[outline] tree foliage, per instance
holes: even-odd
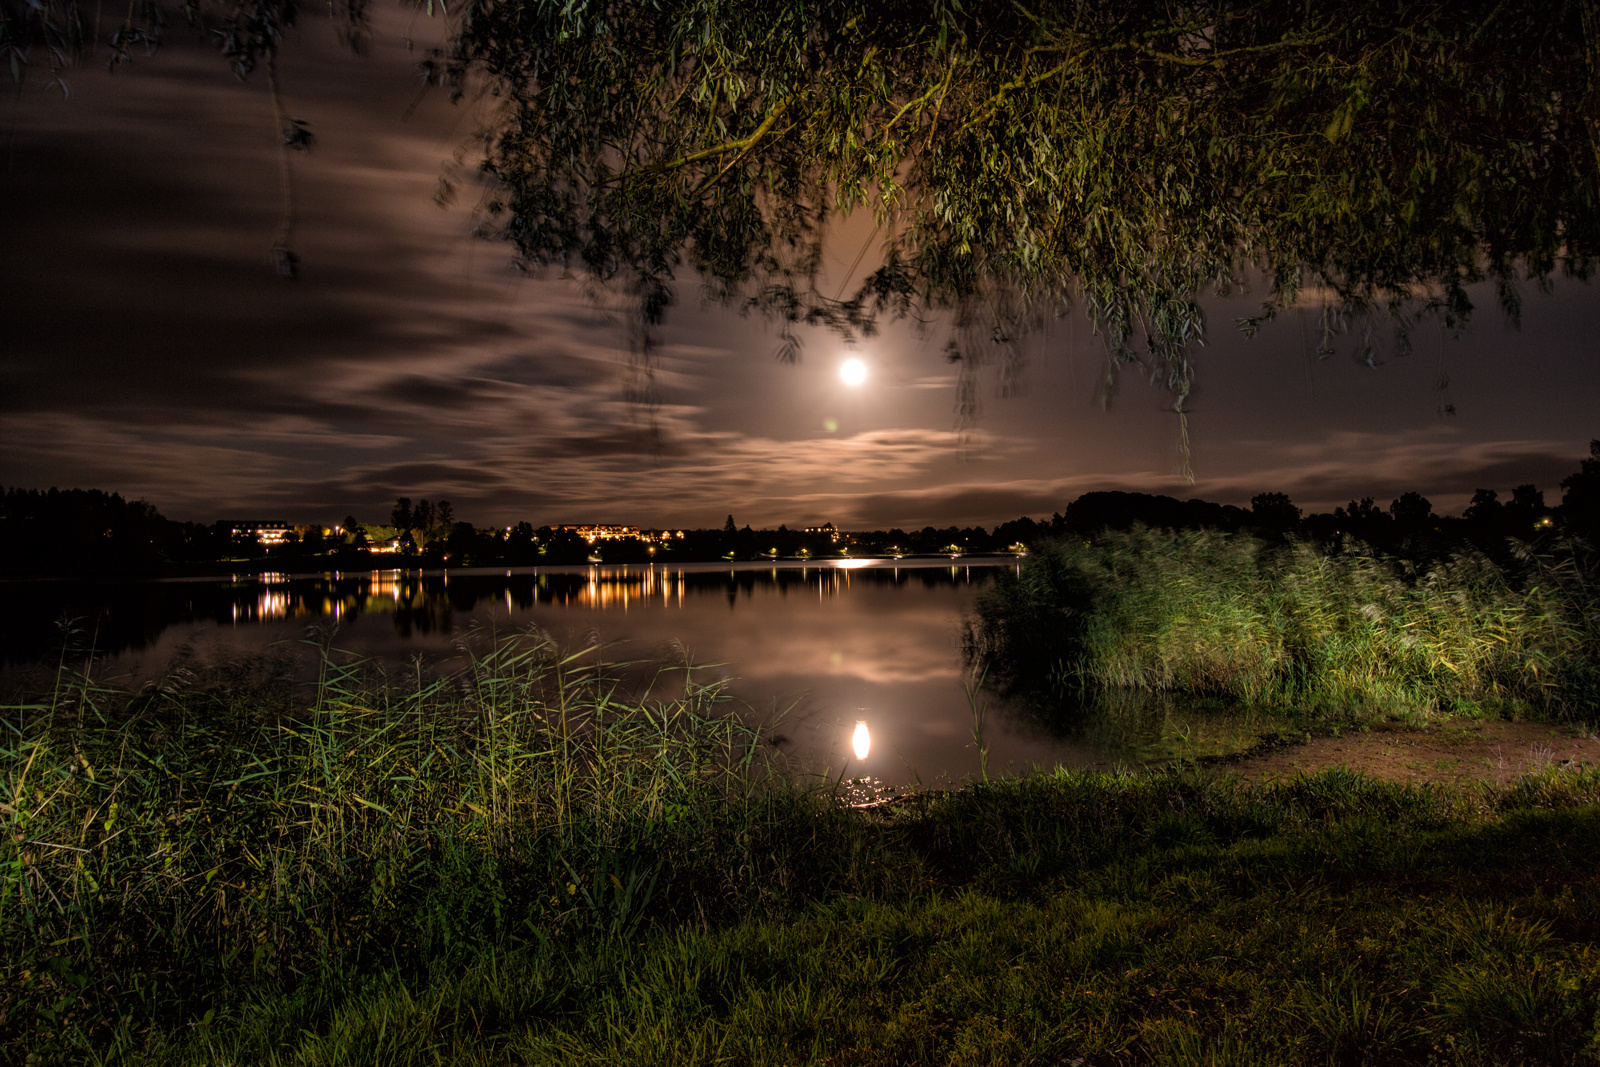
[[[1304,299],[1322,308],[1323,345],[1363,315],[1358,351],[1370,353],[1375,312],[1393,315],[1402,342],[1417,313],[1435,313],[1454,326],[1472,311],[1467,286],[1492,279],[1506,313],[1517,316],[1520,281],[1588,274],[1600,243],[1599,0],[964,0],[470,0],[455,13],[446,59],[424,61],[429,80],[486,84],[498,100],[481,167],[493,184],[486,211],[524,259],[625,283],[647,324],[659,321],[684,275],[701,277],[715,297],[776,316],[791,356],[798,323],[869,333],[884,315],[948,314],[966,333],[953,355],[971,360],[1043,312],[1078,299],[1105,333],[1113,365],[1143,360],[1183,408],[1191,388],[1190,346],[1204,339],[1203,294],[1251,283],[1265,294],[1247,329]],[[296,9],[293,0],[229,0],[214,7],[215,32],[240,73],[273,54]],[[0,48],[72,50],[86,22],[75,0],[0,0]],[[822,259],[843,214],[859,211],[876,224],[858,259],[872,269],[830,294]],[[339,10],[359,29],[362,7],[352,0]],[[130,17],[123,44],[143,33]]]
[[[867,331],[880,315],[943,310],[1003,341],[1028,313],[1080,297],[1106,334],[1115,361],[1149,355],[1181,408],[1190,388],[1188,346],[1204,337],[1199,295],[1264,277],[1263,318],[1315,291],[1327,342],[1351,312],[1386,309],[1403,324],[1420,309],[1456,322],[1472,310],[1466,286],[1492,278],[1508,313],[1517,314],[1519,279],[1588,273],[1599,243],[1595,0],[1465,0],[1448,4],[1362,0],[1109,0],[1072,3],[843,0],[471,0],[456,29],[453,76],[486,75],[504,100],[485,165],[501,190],[488,207],[525,258],[633,280],[647,315],[659,315],[684,269],[704,277],[715,294],[798,321]],[[830,297],[818,282],[831,222],[854,209],[873,213],[878,266],[853,291]]]

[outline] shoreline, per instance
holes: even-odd
[[[1338,768],[1359,772],[1382,781],[1406,784],[1489,785],[1504,788],[1520,777],[1552,769],[1571,770],[1600,768],[1600,738],[1591,730],[1577,725],[1543,721],[1443,718],[1420,727],[1395,724],[1315,736],[1302,740],[1278,736],[1243,753],[1195,762],[1224,773],[1237,774],[1249,781],[1266,783]]]

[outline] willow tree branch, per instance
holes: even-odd
[[[266,57],[267,78],[276,124],[276,131],[279,144],[279,170],[281,211],[279,228],[272,250],[273,261],[280,276],[293,281],[297,276],[298,258],[291,248],[295,218],[295,206],[290,154],[292,147],[288,134],[290,123],[283,104],[276,73],[275,52],[269,51]]]
[[[689,153],[669,162],[623,171],[597,184],[604,185],[612,184],[633,178],[677,170],[703,160],[717,157],[731,153],[745,154],[759,143],[772,128],[795,99],[791,96],[780,102],[752,133],[741,139]]]

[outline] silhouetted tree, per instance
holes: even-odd
[[[1416,529],[1427,525],[1433,518],[1431,502],[1417,492],[1408,492],[1391,502],[1389,511],[1398,528],[1407,529]]]
[[[1135,524],[1161,528],[1188,529],[1205,527],[1234,530],[1242,525],[1248,514],[1238,507],[1197,500],[1181,501],[1169,496],[1117,491],[1098,491],[1082,494],[1051,520],[1050,531],[1057,536],[1070,532],[1090,535],[1103,529],[1125,529]]]
[[[126,501],[120,494],[80,489],[39,491],[12,488],[0,493],[0,571],[27,574],[141,574],[156,571],[181,537],[181,526],[165,519],[148,501]]]
[[[1562,507],[1564,521],[1573,532],[1589,538],[1600,537],[1600,439],[1591,440],[1589,458],[1582,461],[1579,472],[1564,478],[1560,485],[1564,491]]]
[[[991,539],[998,548],[1006,548],[1015,543],[1020,543],[1026,546],[1037,544],[1048,530],[1031,518],[1024,517],[1000,525],[995,528]]]
[[[1550,513],[1544,503],[1542,491],[1532,484],[1525,484],[1513,488],[1511,498],[1504,507],[1504,516],[1509,532],[1514,536],[1525,538],[1534,536],[1537,524]]]
[[[1370,544],[1380,545],[1390,541],[1393,531],[1393,521],[1390,515],[1377,505],[1372,497],[1365,497],[1357,501],[1352,501],[1342,508],[1336,508],[1332,515],[1332,531],[1337,534],[1349,536]]]
[[[588,542],[570,530],[559,530],[549,527],[541,527],[536,534],[543,550],[539,558],[544,562],[561,564],[580,563],[587,559],[592,549]]]
[[[1258,530],[1280,534],[1291,532],[1299,526],[1302,512],[1285,493],[1270,492],[1258,494],[1251,499],[1251,522]]]
[[[419,500],[412,513],[412,528],[419,543],[419,548],[426,544],[433,534],[437,520],[436,510],[433,504],[425,498]]]
[[[442,540],[442,548],[453,566],[467,566],[479,561],[475,558],[483,553],[483,549],[488,547],[470,522],[452,522],[448,528],[441,526],[440,529],[446,531]],[[440,507],[441,513],[448,505],[441,501]]]
[[[1468,522],[1482,527],[1498,529],[1503,521],[1503,506],[1498,499],[1497,490],[1480,488],[1476,490],[1463,515]]]
[[[1359,501],[1352,501],[1348,506],[1348,514],[1350,519],[1355,522],[1368,523],[1380,521],[1389,518],[1389,515],[1377,506],[1374,499],[1366,496]]]
[[[627,537],[608,540],[596,546],[597,553],[605,563],[636,563],[645,562],[651,559],[650,545],[639,538]]]
[[[506,535],[506,554],[508,562],[525,564],[536,562],[538,558],[538,547],[536,543],[534,528],[526,520],[515,524]]]

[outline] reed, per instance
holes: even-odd
[[[1600,775],[1549,770],[1507,790],[1453,791],[1392,785],[1337,771],[1266,787],[1179,770],[1142,777],[1060,772],[924,795],[906,809],[849,814],[857,836],[817,834],[805,846],[814,863],[853,850],[918,873],[908,887],[810,886],[807,908],[748,907],[717,922],[648,923],[627,935],[533,936],[516,945],[487,943],[429,969],[390,968],[274,986],[222,1003],[215,1017],[100,1044],[80,1058],[102,1063],[335,1065],[468,1063],[591,1064],[1085,1063],[1443,1064],[1592,1062],[1600,965],[1592,948],[1592,918],[1600,901]]]
[[[760,733],[726,708],[722,684],[685,665],[624,687],[624,664],[603,662],[594,648],[565,653],[537,634],[487,639],[460,672],[432,678],[419,668],[398,676],[320,648],[316,680],[298,687],[261,668],[178,669],[134,692],[101,684],[87,670],[63,670],[45,698],[5,708],[0,760],[0,1048],[34,1040],[99,1045],[112,1035],[198,1023],[260,983],[338,982],[373,969],[432,967],[461,953],[553,935],[624,936],[646,921],[713,921],[755,905],[779,885],[804,886],[838,873],[798,857],[805,837],[825,832],[830,812],[807,806],[799,790],[770,787]]]
[[[1600,655],[1591,564],[1575,550],[1552,556],[1524,555],[1526,573],[1516,583],[1482,555],[1462,553],[1421,574],[1350,541],[1333,549],[1300,542],[1272,543],[1239,533],[1138,529],[1040,546],[1016,575],[1003,574],[981,598],[969,630],[969,649],[1004,673],[1009,683],[1051,693],[1056,702],[1128,691],[1222,697],[1247,708],[1288,710],[1313,716],[1496,711],[1560,716],[1587,714],[1596,697],[1595,665]]]
[[[768,762],[759,732],[731,713],[720,684],[686,665],[646,674],[526,634],[487,638],[456,673],[394,673],[317,648],[315,678],[301,685],[272,661],[176,668],[150,686],[124,691],[68,666],[41,699],[5,708],[0,761],[0,1060],[30,1064],[940,1062],[1201,1061],[1230,1042],[1263,1062],[1330,1062],[1359,1047],[1389,1048],[1371,1062],[1489,1062],[1575,1062],[1595,1041],[1592,1006],[1600,989],[1589,920],[1600,905],[1600,775],[1551,771],[1500,791],[1409,789],[1338,771],[1264,787],[1184,769],[1136,777],[1063,771],[916,795],[882,809],[851,810],[827,788],[798,785]]]

